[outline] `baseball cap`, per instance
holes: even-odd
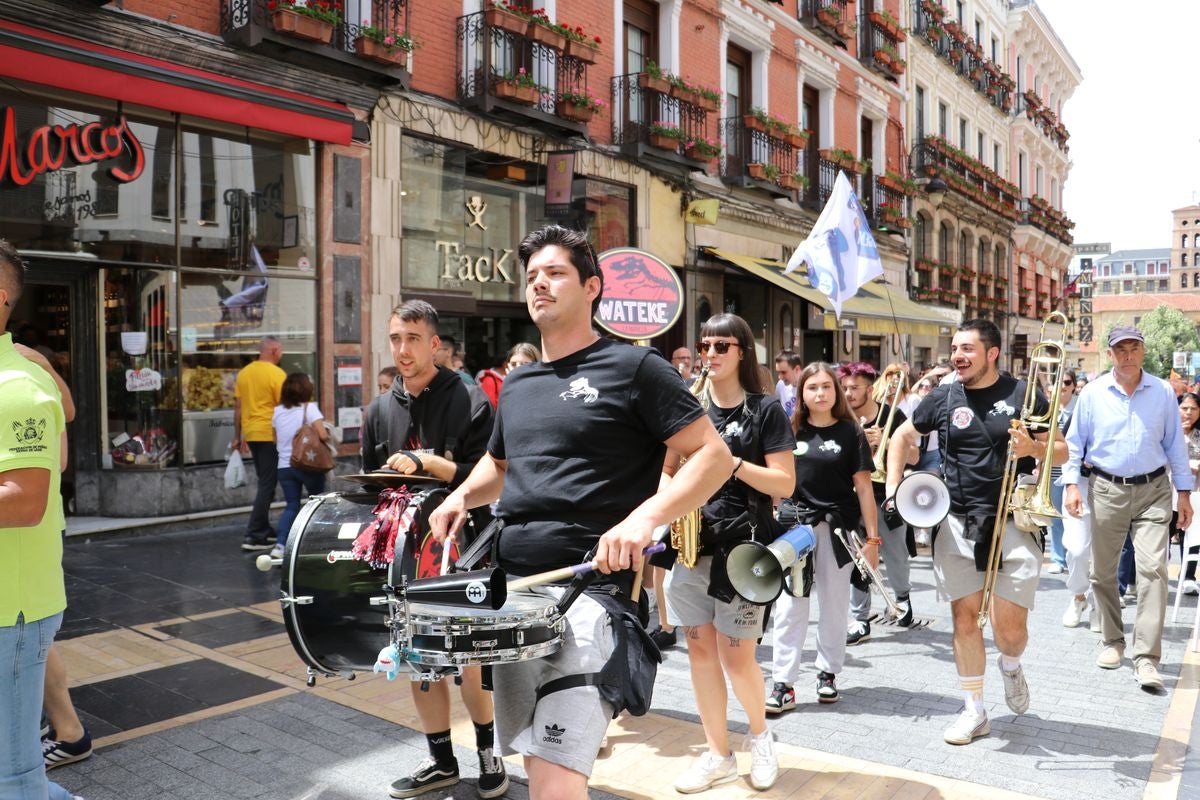
[[[1108,346],[1112,347],[1123,341],[1132,340],[1144,343],[1144,338],[1141,332],[1137,328],[1129,326],[1118,326],[1111,331],[1108,338]]]

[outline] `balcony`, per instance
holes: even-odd
[[[872,209],[874,213],[871,219],[873,226],[882,230],[908,230],[911,226],[909,199],[909,194],[904,185],[889,175],[875,177],[870,181],[871,191],[863,200],[864,210]]]
[[[408,41],[408,0],[372,0],[361,4],[363,18],[371,21],[369,30],[343,19],[337,24],[318,23],[313,19],[280,8],[271,0],[223,0],[220,9],[220,28],[223,39],[229,44],[261,53],[277,60],[319,70],[331,75],[359,82],[408,88],[411,76],[407,69],[407,51],[400,47],[378,48],[365,33],[377,33]]]
[[[982,45],[969,37],[956,20],[944,18],[945,9],[934,0],[917,0],[914,4],[912,31],[915,39],[930,47],[936,55],[950,63],[951,69],[1003,113],[1010,113],[1014,103],[1015,81],[994,61],[985,56]]]
[[[761,189],[774,195],[799,199],[812,184],[805,168],[804,150],[757,128],[758,120],[751,115],[719,119],[718,125],[725,150],[721,168],[721,177],[731,185]]]
[[[798,10],[800,21],[811,28],[820,36],[836,46],[846,49],[851,35],[850,27],[852,11],[848,7],[848,0],[801,0]]]
[[[1064,213],[1050,206],[1048,202],[1035,195],[1022,201],[1021,205],[1022,213],[1021,224],[1031,225],[1048,234],[1060,242],[1069,246],[1073,244],[1073,237],[1069,230],[1074,227],[1074,223]]]
[[[906,69],[906,61],[900,57],[898,45],[907,37],[896,20],[885,11],[860,14],[858,24],[858,51],[860,61],[893,82],[897,82]]]
[[[997,175],[993,170],[937,136],[927,136],[914,145],[910,158],[912,174],[931,178],[935,176],[941,177],[950,189],[970,200],[979,206],[1012,222],[1018,222],[1023,214],[1018,205],[1019,188]]]
[[[612,83],[612,129],[613,143],[625,154],[635,159],[657,161],[665,165],[674,165],[689,170],[702,169],[708,160],[702,157],[691,158],[682,146],[688,141],[708,138],[707,123],[707,111],[689,100],[684,100],[664,78],[654,78],[646,73],[633,73],[614,77]],[[680,136],[667,141],[651,134],[653,126],[672,127],[679,131]]]
[[[578,114],[575,105],[563,101],[565,95],[588,96],[587,73],[588,58],[572,54],[548,35],[549,29],[495,9],[456,18],[457,99],[463,106],[505,118],[517,124],[532,124],[564,134],[586,136],[589,114]]]
[[[1016,108],[1014,113],[1018,116],[1022,113],[1049,139],[1065,154],[1069,152],[1069,132],[1049,107],[1043,103],[1040,97],[1030,89],[1018,95]]]

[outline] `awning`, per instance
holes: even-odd
[[[87,42],[0,19],[0,76],[109,99],[297,137],[340,144],[350,144],[353,114],[341,104]]]
[[[856,295],[845,302],[842,309],[843,319],[852,318],[858,331],[870,335],[885,335],[897,332],[897,321],[902,333],[939,337],[944,327],[956,325],[958,319],[933,308],[925,308],[880,282],[872,282],[861,287]],[[791,274],[784,274],[785,265],[777,260],[751,257],[707,247],[704,252],[726,261],[745,272],[768,282],[827,311],[833,309],[829,298],[809,284],[805,264]],[[825,314],[824,325],[826,330],[836,330],[840,327],[832,314]]]

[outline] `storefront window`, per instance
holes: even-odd
[[[585,182],[586,199],[584,203],[585,220],[591,241],[597,252],[615,248],[636,246],[634,192],[632,187],[587,178]]]
[[[257,358],[262,337],[270,335],[281,340],[285,352],[280,365],[285,372],[305,372],[317,386],[316,282],[263,276],[198,273],[182,272],[182,312],[181,316],[183,464],[207,463],[222,460],[233,435],[236,371]]]
[[[179,459],[178,359],[176,349],[175,273],[144,269],[111,269],[103,273],[103,346],[105,368],[103,464],[105,468],[140,469],[176,466]]]

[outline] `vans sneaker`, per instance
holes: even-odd
[[[479,797],[487,799],[501,796],[506,792],[509,786],[509,781],[502,758],[494,754],[492,747],[478,751],[480,766],[480,772],[477,787]]]
[[[767,713],[779,713],[795,708],[795,695],[793,687],[788,684],[780,682],[776,682],[771,693],[767,698],[765,702],[765,709]]]
[[[870,639],[871,633],[870,622],[859,620],[855,620],[849,624],[846,640],[847,645],[855,645]]]
[[[452,786],[459,782],[459,772],[457,760],[444,764],[439,764],[431,758],[427,757],[419,763],[412,775],[398,780],[392,783],[388,795],[393,798],[405,798],[414,797],[433,790]]]
[[[677,792],[687,794],[702,792],[714,786],[735,781],[738,777],[736,759],[732,754],[724,758],[707,750],[676,780],[674,787]]]

